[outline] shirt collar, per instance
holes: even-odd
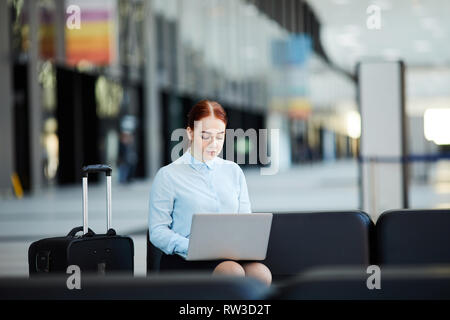
[[[214,169],[215,165],[217,161],[217,156],[212,159],[207,161],[200,161],[193,156],[191,152],[191,148],[187,148],[189,149],[183,154],[183,157],[186,157],[186,162],[190,164],[194,169],[199,170],[203,168],[206,168],[210,170]]]

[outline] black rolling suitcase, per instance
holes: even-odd
[[[29,271],[30,276],[43,274],[66,273],[68,266],[75,265],[79,267],[82,273],[93,273],[104,274],[117,273],[133,275],[134,265],[134,246],[133,241],[130,237],[117,235],[114,229],[110,227],[111,217],[111,167],[104,165],[90,165],[83,168],[83,226],[72,229],[67,236],[43,239],[35,242],[30,245],[28,253]],[[107,234],[95,234],[92,230],[88,228],[88,195],[87,197],[88,174],[95,172],[105,172],[107,180]],[[75,235],[82,230],[84,233],[80,236]]]

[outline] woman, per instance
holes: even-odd
[[[150,194],[149,222],[150,242],[165,253],[161,259],[161,269],[169,269],[175,265],[179,268],[196,269],[208,269],[213,270],[213,274],[223,274],[254,277],[270,285],[272,280],[271,272],[265,265],[255,262],[239,263],[235,261],[186,261],[192,217],[194,213],[216,212],[227,213],[251,213],[251,209],[245,177],[240,167],[235,163],[218,157],[223,147],[227,119],[225,111],[217,102],[202,100],[195,105],[188,114],[188,122],[187,131],[190,147],[180,158],[170,164],[159,169],[155,177]]]

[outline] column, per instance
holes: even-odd
[[[2,132],[0,135],[0,150],[2,150],[2,154],[0,158],[0,195],[7,194],[11,194],[11,176],[14,170],[14,147],[13,124],[12,93],[12,71],[11,73],[12,62],[10,48],[10,35],[9,6],[7,1],[0,1],[0,76],[0,95],[2,101],[0,108],[0,128],[2,128]]]
[[[28,102],[30,115],[30,137],[31,173],[31,188],[32,192],[37,192],[41,189],[43,181],[42,148],[41,140],[42,126],[42,118],[41,95],[40,86],[38,80],[39,56],[39,41],[38,37],[39,27],[39,18],[38,1],[32,0],[27,0],[26,5],[28,6],[29,22],[29,35],[30,45],[28,55],[28,78],[29,98]]]
[[[404,65],[400,62],[369,62],[358,64],[358,82],[359,104],[361,116],[361,145],[360,150],[361,160],[360,164],[361,186],[361,198],[363,210],[371,215],[375,221],[384,210],[406,208],[408,204],[407,175],[406,164],[403,160],[406,155],[405,104],[404,93],[405,95]]]
[[[156,22],[151,0],[146,0],[145,5],[144,42],[145,40],[145,66],[144,85],[145,117],[144,122],[146,141],[146,148],[145,148],[147,163],[146,165],[148,177],[153,178],[162,163],[162,147],[161,120],[161,115],[156,64],[157,64],[156,35]]]

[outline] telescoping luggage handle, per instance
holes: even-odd
[[[107,234],[111,229],[111,176],[112,168],[107,165],[98,164],[96,165],[89,165],[82,168],[83,174],[82,182],[83,188],[83,233],[84,235],[88,233],[88,174],[91,173],[101,172],[105,172],[107,181],[107,190],[106,194],[107,210]]]

